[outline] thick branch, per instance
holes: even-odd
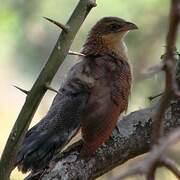
[[[144,175],[148,178],[151,179],[155,179],[155,172],[158,167],[166,166],[164,167],[166,167],[174,173],[178,178],[179,180],[180,176],[180,172],[178,168],[175,166],[177,166],[170,158],[166,157],[166,156],[164,153],[167,149],[178,142],[180,138],[180,128],[177,128],[177,129],[168,134],[168,136],[164,137],[161,138],[159,144],[155,146],[154,145],[152,150],[151,148],[151,152],[141,161],[136,162],[136,164],[131,164],[130,168],[128,168],[128,170],[124,172],[118,177],[115,179],[118,180],[123,179],[130,176],[140,174]]]
[[[50,84],[58,69],[64,59],[68,53],[69,49],[74,38],[85,18],[93,6],[94,6],[95,0],[80,0],[77,6],[69,20],[65,26],[70,28],[68,32],[62,31],[52,52],[50,55],[46,64],[42,70],[38,78],[34,84],[26,99],[25,103],[18,117],[9,137],[2,155],[0,163],[0,179],[3,180],[9,179],[10,173],[13,168],[13,162],[19,147],[32,119],[33,116],[47,89],[45,86],[47,83]]]
[[[79,152],[81,148],[81,142],[78,142],[68,148],[65,152],[60,155],[56,156],[50,164],[50,168],[43,172],[40,179],[47,180],[52,180],[59,179],[63,180],[68,179],[74,179],[72,180],[81,179],[85,180],[88,179],[93,179],[100,176],[108,171],[134,157],[144,153],[148,151],[150,146],[151,140],[152,120],[150,118],[156,109],[157,108],[149,108],[134,112],[127,116],[122,119],[118,124],[119,132],[116,130],[114,131],[113,136],[102,148],[100,148],[94,156],[88,160],[83,160],[79,159]],[[170,107],[167,109],[164,120],[165,120],[165,132],[169,131],[173,128],[180,127],[180,115],[179,111],[180,101],[175,100],[175,101],[171,103]],[[38,176],[41,174],[35,174],[31,175],[27,178],[33,180],[32,176]]]

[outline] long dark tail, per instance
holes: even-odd
[[[60,151],[65,145],[77,132],[80,126],[80,122],[82,115],[88,96],[85,92],[73,95],[61,95],[61,97],[57,97],[53,103],[49,111],[45,117],[37,124],[28,131],[25,137],[22,145],[17,155],[15,163],[15,167],[17,166],[19,170],[20,170],[24,173],[28,171],[36,171],[42,169],[47,166],[48,162],[52,159],[53,155],[59,150]]]

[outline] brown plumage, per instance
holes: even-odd
[[[137,26],[132,23],[126,21],[122,19],[115,17],[108,17],[102,19],[93,27],[85,44],[82,53],[87,54],[86,63],[87,68],[86,75],[87,77],[91,77],[94,81],[94,83],[90,91],[90,96],[88,100],[85,115],[81,121],[82,135],[84,142],[84,146],[81,152],[82,156],[89,156],[108,139],[116,125],[118,118],[121,113],[127,109],[128,105],[128,98],[130,93],[131,85],[132,78],[131,71],[128,61],[127,49],[124,43],[123,39],[128,30],[137,29]]]
[[[118,117],[121,113],[127,109],[128,103],[128,97],[130,92],[131,84],[131,75],[130,68],[127,62],[123,60],[119,59],[119,57],[114,55],[113,57],[107,54],[91,59],[89,59],[91,68],[88,73],[95,80],[87,104],[84,117],[83,117],[81,122],[82,134],[84,142],[84,146],[82,152],[83,155],[90,155],[108,139],[116,125]]]
[[[128,59],[127,51],[123,39],[128,30],[137,29],[136,25],[116,17],[107,17],[100,20],[91,30],[82,51],[85,57],[81,57],[81,61],[72,67],[63,86],[60,89],[54,100],[50,109],[47,114],[39,123],[29,130],[25,138],[14,165],[24,172],[31,170],[35,171],[44,168],[56,152],[61,150],[77,132],[81,126],[81,128],[84,145],[80,154],[84,156],[90,156],[108,139],[116,125],[119,115],[127,109],[129,96],[131,87],[131,81],[132,77]]]

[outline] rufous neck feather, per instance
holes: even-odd
[[[85,54],[90,54],[94,53],[95,54],[104,52],[108,52],[108,51],[112,52],[112,51],[125,60],[128,60],[128,54],[126,45],[124,41],[124,38],[127,33],[128,32],[118,32],[120,33],[105,35],[104,36],[92,35],[90,34],[88,39],[87,40],[85,44],[82,52]]]

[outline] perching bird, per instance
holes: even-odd
[[[131,30],[137,29],[136,25],[117,17],[106,17],[98,21],[91,30],[85,43],[82,52],[86,56],[80,57],[81,61],[73,66],[69,72],[66,80],[62,87],[59,89],[59,93],[55,96],[54,100],[46,116],[37,124],[28,131],[18,153],[15,164],[22,172],[26,172],[30,170],[36,171],[45,167],[52,158],[54,154],[61,150],[81,128],[83,142],[83,146],[81,152],[82,156],[91,156],[103,143],[107,141],[116,125],[119,115],[128,108],[128,99],[130,92],[132,82],[132,78],[130,66],[128,60],[127,48],[124,42],[124,38],[128,31]]]

